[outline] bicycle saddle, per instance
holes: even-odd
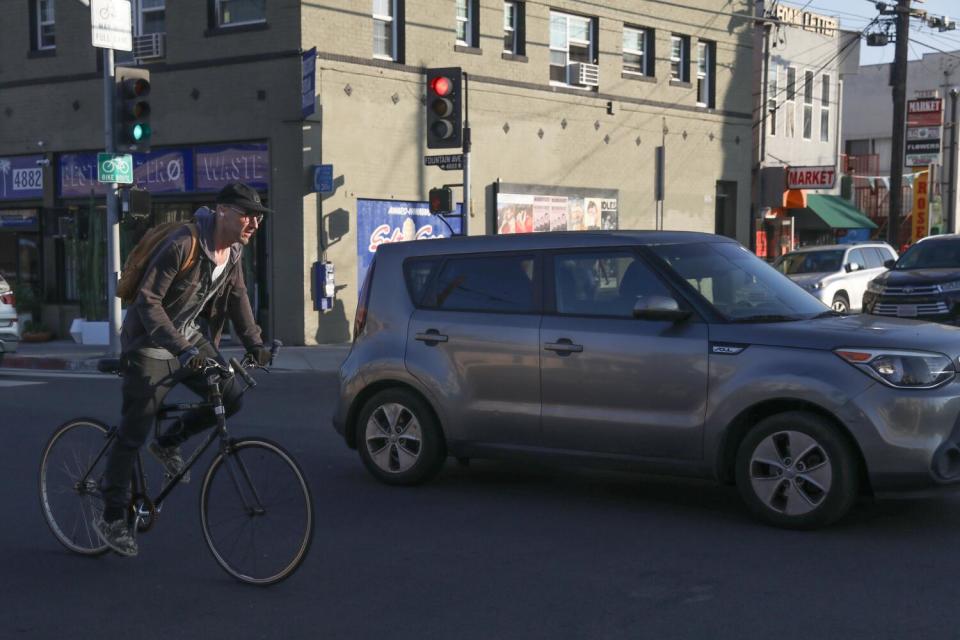
[[[106,358],[98,360],[97,370],[103,373],[118,374],[121,368],[120,359],[116,358]]]

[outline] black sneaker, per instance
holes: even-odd
[[[162,464],[168,477],[172,478],[184,468],[184,461],[178,446],[166,447],[160,446],[158,442],[153,441],[148,444],[148,449],[153,456]],[[190,473],[188,470],[179,481],[187,484],[190,480]]]
[[[119,555],[126,557],[135,557],[138,553],[138,548],[137,543],[123,519],[119,519],[107,522],[101,515],[94,522],[94,528],[100,539]]]

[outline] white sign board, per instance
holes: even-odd
[[[789,167],[787,171],[787,189],[832,189],[836,183],[836,171],[834,166],[830,165],[826,166],[813,166]]]
[[[92,42],[94,47],[104,48],[125,51],[132,51],[132,16],[130,0],[91,0],[90,5],[91,12]]]

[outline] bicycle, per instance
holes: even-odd
[[[313,536],[314,520],[311,491],[297,462],[279,445],[266,439],[254,437],[235,439],[228,435],[221,390],[223,382],[236,373],[246,385],[241,394],[257,385],[246,369],[258,366],[247,358],[242,364],[232,357],[227,365],[208,357],[202,370],[209,391],[205,402],[161,404],[154,425],[155,436],[161,434],[161,425],[194,408],[212,408],[218,422],[202,444],[196,448],[176,475],[167,477],[158,495],[150,498],[141,453],[137,453],[131,480],[131,496],[127,511],[128,525],[135,536],[151,530],[157,521],[164,500],[202,455],[218,439],[220,448],[208,467],[201,484],[200,515],[204,539],[219,566],[236,579],[249,584],[270,585],[288,578],[304,562]],[[118,427],[110,427],[93,418],[75,418],[58,427],[44,447],[39,474],[40,501],[45,520],[58,541],[70,551],[89,556],[99,556],[109,551],[92,526],[104,507],[99,485],[107,453],[118,434]],[[123,376],[119,359],[100,360],[98,370]],[[281,527],[274,534],[264,530],[272,525]],[[275,354],[280,342],[276,340],[270,352]],[[265,548],[258,548],[258,539]]]

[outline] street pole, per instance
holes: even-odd
[[[960,96],[960,89],[952,88],[949,93],[951,100],[951,117],[950,126],[951,134],[949,162],[949,191],[946,233],[955,233],[957,197],[958,171],[957,163],[958,155],[958,110],[958,96]]]
[[[471,131],[469,121],[469,99],[468,74],[463,71],[464,87],[464,110],[465,112],[463,134],[463,174],[462,179],[464,200],[461,221],[461,234],[465,236],[469,235],[468,229],[471,210],[471,176],[470,165],[471,143]]]
[[[896,9],[896,32],[895,55],[892,71],[893,97],[893,122],[890,167],[889,217],[887,233],[888,242],[896,251],[900,249],[899,235],[900,215],[902,208],[902,189],[904,158],[905,113],[907,64],[910,18],[910,0],[899,0]]]
[[[120,264],[119,211],[117,196],[118,184],[114,183],[109,185],[106,195],[107,223],[107,298],[110,342],[109,351],[110,356],[120,356],[120,328],[121,304],[116,295]],[[111,154],[115,152],[113,125],[115,87],[114,76],[114,50],[107,48],[103,48],[104,97],[104,131],[105,151]]]

